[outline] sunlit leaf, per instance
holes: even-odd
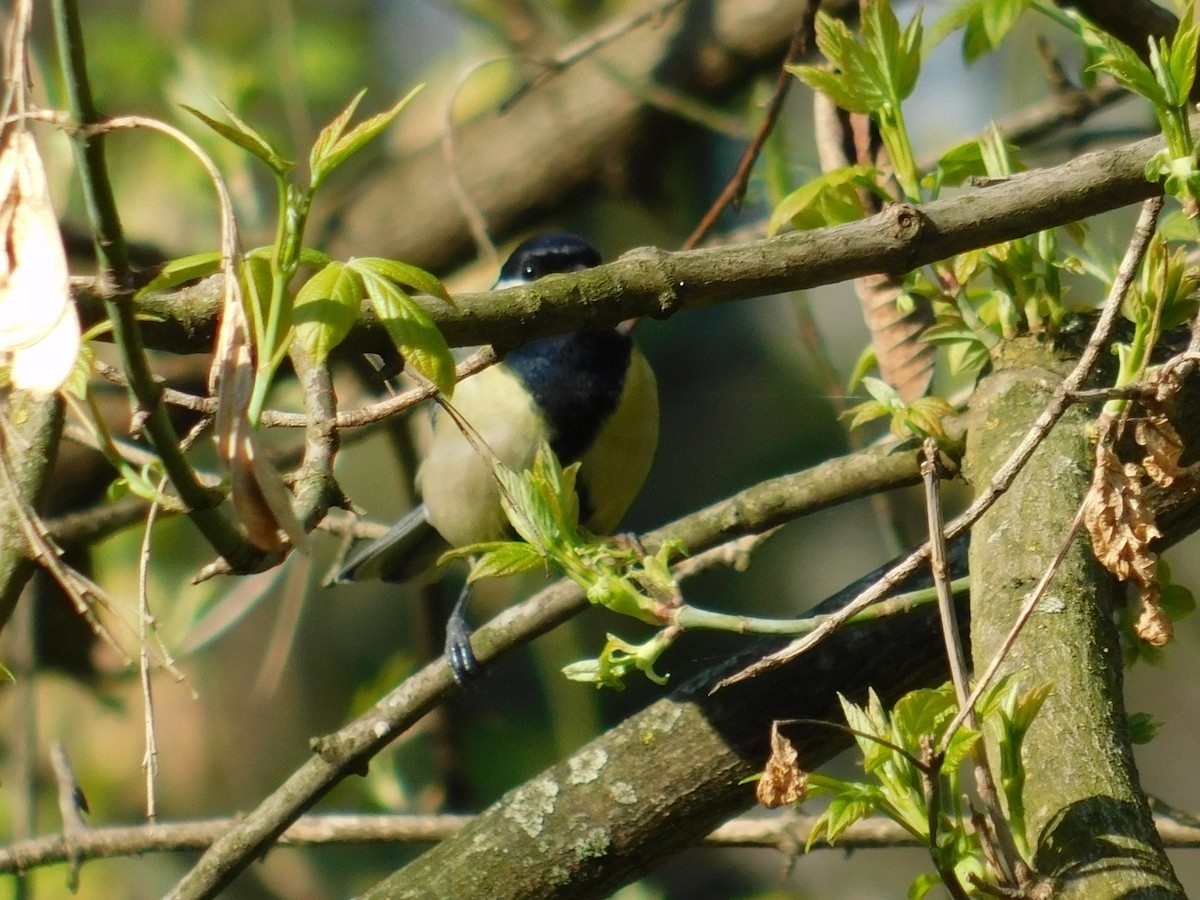
[[[768,234],[773,235],[787,223],[801,230],[854,221],[863,217],[864,211],[859,194],[860,190],[871,191],[880,196],[886,196],[877,183],[878,169],[868,166],[855,165],[837,169],[819,176],[786,196],[773,211],[767,227]]]
[[[297,292],[292,317],[295,330],[295,338],[318,365],[324,364],[331,350],[343,341],[357,320],[365,295],[364,285],[358,273],[335,261],[311,277]]]
[[[350,156],[388,127],[424,85],[418,85],[388,110],[371,117],[353,128],[349,133],[338,136],[329,147],[322,147],[322,152],[318,155],[318,147],[314,146],[311,161],[311,178],[314,189],[326,177]],[[356,105],[362,94],[353,102],[352,107]],[[353,108],[349,108],[349,112],[353,113]]]
[[[281,175],[295,167],[296,163],[286,159],[281,154],[268,139],[239,117],[228,106],[220,105],[232,124],[219,121],[188,105],[182,105],[184,109],[229,141],[246,150],[261,160],[274,172]]]
[[[369,268],[355,268],[362,278],[367,294],[378,317],[407,363],[432,382],[447,395],[452,393],[455,381],[455,363],[448,345],[426,312],[398,285]]]
[[[453,306],[453,300],[440,279],[421,268],[393,260],[374,257],[358,257],[350,261],[355,268],[370,270],[400,285],[412,288],[419,292],[435,296]]]
[[[134,295],[139,298],[158,291],[168,290],[197,279],[202,278],[220,271],[222,260],[222,254],[216,250],[187,256],[172,260],[163,265],[156,276]]]

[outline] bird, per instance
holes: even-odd
[[[496,458],[513,471],[529,468],[540,445],[547,443],[563,466],[580,462],[576,483],[581,524],[594,535],[612,534],[648,476],[659,435],[659,402],[655,374],[625,326],[580,331],[533,340],[505,354],[499,362],[456,385],[452,402],[455,410]],[[491,459],[479,444],[468,440],[454,417],[435,411],[432,439],[414,480],[422,501],[379,538],[350,553],[335,579],[342,582],[376,578],[389,582],[411,581],[429,570],[446,549],[515,537],[502,507]],[[519,243],[503,265],[494,289],[530,284],[543,276],[581,271],[601,264],[601,254],[581,237],[557,231],[536,236]],[[445,653],[455,680],[464,685],[478,674],[479,665],[470,644],[471,631],[464,616],[470,587],[464,586],[447,624]]]

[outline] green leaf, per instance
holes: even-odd
[[[318,365],[324,364],[330,352],[344,340],[357,320],[365,294],[365,289],[361,278],[356,272],[339,262],[334,261],[311,277],[297,292],[293,311],[294,337]]]
[[[892,722],[898,733],[904,736],[904,746],[911,751],[919,749],[920,738],[925,735],[939,738],[944,727],[955,714],[956,706],[952,688],[948,685],[934,689],[920,689],[909,692],[897,701],[892,712]]]
[[[334,146],[342,137],[354,113],[367,91],[364,87],[358,92],[341,112],[328,124],[320,131],[310,151],[310,173],[315,174],[321,167],[322,162]]]
[[[847,784],[847,790],[833,797],[827,810],[823,816],[826,820],[826,840],[831,845],[852,825],[875,814],[880,807],[884,805],[882,792],[875,786],[851,782]]]
[[[1098,59],[1089,69],[1108,73],[1125,87],[1149,99],[1157,105],[1165,102],[1165,98],[1151,70],[1129,46],[1104,32],[1089,28],[1084,31],[1089,44],[1099,47]]]
[[[1165,613],[1173,622],[1193,614],[1196,607],[1196,601],[1193,593],[1183,585],[1173,583],[1162,586],[1159,603]]]
[[[801,230],[854,221],[863,217],[864,213],[859,191],[865,189],[885,197],[876,180],[880,173],[878,169],[869,166],[855,165],[833,170],[814,179],[787,195],[774,210],[768,224],[768,234],[773,235],[787,223]]]
[[[239,117],[228,107],[222,103],[222,109],[232,124],[221,122],[190,106],[183,105],[183,108],[226,139],[257,157],[278,175],[283,175],[297,164],[284,158],[269,140]]]
[[[946,750],[943,762],[943,772],[953,772],[968,757],[972,749],[982,736],[981,732],[975,731],[962,725],[951,740]]]
[[[1168,68],[1170,77],[1176,89],[1181,106],[1187,102],[1195,78],[1198,37],[1200,39],[1200,31],[1194,18],[1194,2],[1189,2],[1179,16],[1179,26],[1171,45]]]
[[[1149,713],[1133,713],[1128,716],[1128,731],[1131,742],[1136,745],[1144,745],[1153,741],[1165,723]]]
[[[412,288],[419,292],[435,296],[454,307],[454,302],[441,281],[435,276],[421,268],[385,258],[365,257],[367,258],[354,258],[349,262],[357,268],[370,270],[400,285]]]
[[[502,542],[487,552],[479,556],[471,571],[470,578],[472,582],[485,578],[502,577],[545,568],[548,561],[538,550],[529,543],[515,541]]]
[[[842,76],[818,65],[790,65],[786,68],[812,89],[828,96],[835,105],[849,112],[868,115],[881,99],[872,91],[858,92],[848,85]]]
[[[352,262],[346,265],[361,275],[368,296],[381,322],[408,364],[436,385],[444,393],[450,396],[455,382],[455,366],[453,356],[445,339],[424,310],[396,284],[369,268],[360,268]]]
[[[415,87],[388,110],[371,117],[358,125],[347,134],[337,136],[329,146],[324,146],[319,138],[310,158],[311,181],[314,188],[329,174],[349,157],[389,126],[412,99],[425,86],[421,84]],[[348,109],[351,115],[361,97],[361,92]],[[342,119],[340,115],[333,125]],[[318,155],[318,145],[322,149]]]
[[[934,172],[925,179],[927,186],[959,186],[969,178],[985,175],[986,171],[979,142],[973,139],[948,150],[937,162]]]
[[[158,291],[168,290],[193,280],[208,276],[220,270],[223,257],[220,252],[207,252],[186,256],[167,262],[153,279],[136,292],[135,298],[140,298]]]
[[[870,0],[863,9],[861,29],[866,54],[870,61],[864,65],[874,76],[876,86],[888,103],[897,105],[911,93],[920,70],[922,30],[920,9],[902,33],[891,3],[886,0]]]
[[[942,884],[942,878],[935,872],[923,873],[916,878],[912,883],[909,888],[906,896],[908,900],[922,900],[934,888]]]
[[[851,431],[877,419],[892,415],[893,411],[890,406],[871,400],[856,405],[845,410],[840,417],[848,420],[847,428]]]
[[[969,64],[996,48],[1014,27],[1031,0],[984,0],[977,5],[975,15],[967,22],[963,40],[963,57]]]

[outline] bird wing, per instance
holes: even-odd
[[[410,580],[432,569],[440,555],[451,548],[430,523],[425,504],[419,504],[390,528],[388,532],[351,553],[334,579],[339,583],[370,579],[378,579],[389,582],[401,582]]]

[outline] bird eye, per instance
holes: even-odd
[[[523,273],[524,277],[528,279],[532,279],[536,277],[537,273],[536,267],[532,264],[527,264],[524,266]]]

